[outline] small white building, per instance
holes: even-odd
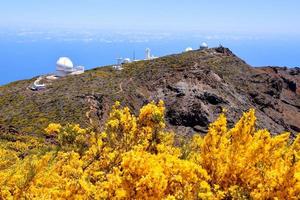
[[[34,83],[29,86],[29,90],[30,89],[34,91],[38,91],[41,90],[46,89],[46,85],[45,84],[41,84],[40,82],[40,80],[41,82],[43,77],[40,77],[34,81]]]
[[[75,67],[70,59],[71,58],[65,57],[60,57],[57,62],[56,65],[56,74],[57,76],[62,77],[70,75],[75,75],[84,73],[84,69],[85,70],[83,66],[79,66]]]
[[[203,42],[200,46],[200,50],[208,49],[208,46],[206,42]]]
[[[187,47],[184,52],[188,52],[194,50],[190,47]]]
[[[122,65],[115,65],[111,67],[114,69],[117,70],[123,70],[123,69]]]
[[[113,69],[117,70],[121,70],[124,68],[122,66],[123,58],[117,58],[117,64],[112,66]]]
[[[126,58],[117,58],[117,64],[113,65],[112,68],[116,70],[122,70],[124,66],[122,65],[134,62],[137,62],[141,60],[135,59],[135,53],[134,51],[133,58],[134,59]],[[159,57],[156,57],[152,55],[151,54],[151,49],[147,48],[145,51],[145,59],[143,60],[150,60],[158,58]]]

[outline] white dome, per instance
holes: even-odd
[[[208,48],[208,47],[207,43],[203,42],[200,46],[200,48]]]
[[[187,47],[185,50],[185,52],[191,51],[194,50],[190,47]]]
[[[60,57],[57,62],[56,65],[57,63],[57,67],[62,68],[68,69],[72,69],[74,66],[71,60],[67,57]]]
[[[123,61],[123,63],[130,63],[131,61],[131,59],[129,58],[125,58]]]

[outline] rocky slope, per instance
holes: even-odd
[[[227,48],[220,47],[199,51],[192,51],[176,55],[172,55],[149,61],[142,61],[126,64],[123,71],[114,70],[110,66],[93,69],[81,75],[67,77],[56,80],[47,80],[47,89],[42,91],[32,91],[27,88],[35,79],[16,82],[0,87],[0,124],[3,129],[18,131],[28,133],[39,132],[51,122],[70,123],[78,123],[85,127],[92,127],[96,129],[101,129],[112,104],[117,100],[137,112],[140,107],[150,101],[161,99],[165,101],[167,110],[166,115],[169,128],[174,129],[181,134],[191,134],[195,132],[205,133],[210,122],[214,121],[224,108],[226,109],[230,127],[241,116],[242,112],[255,107],[258,120],[257,126],[269,129],[276,134],[286,130],[295,134],[300,131],[300,68],[267,67],[253,68],[235,55]]]

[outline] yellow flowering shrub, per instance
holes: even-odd
[[[45,130],[45,134],[49,136],[53,136],[57,135],[60,131],[62,127],[60,124],[54,123],[50,123],[52,124],[49,124],[47,128]]]
[[[69,124],[63,127],[60,124],[52,123],[48,125],[48,126],[45,130],[46,137],[47,136],[49,136],[55,139],[58,144],[62,149],[69,150],[73,150],[78,151],[82,153],[88,146],[90,141],[89,142],[90,137],[93,137],[94,133],[82,128],[77,124],[73,125],[74,124]]]
[[[294,140],[290,140],[289,133],[273,136],[266,130],[255,130],[255,123],[256,119],[254,110],[245,113],[232,129],[228,129],[225,113],[221,114],[217,120],[209,126],[209,131],[205,136],[195,135],[191,138],[178,139],[175,133],[166,131],[164,116],[165,109],[164,104],[161,100],[157,104],[153,102],[142,107],[138,116],[133,115],[128,107],[121,107],[119,101],[114,105],[102,132],[98,134],[77,125],[70,125],[50,124],[45,130],[45,135],[55,141],[59,148],[40,151],[39,153],[20,156],[19,152],[26,152],[31,148],[23,143],[0,145],[0,199],[171,199],[300,199],[300,135]]]
[[[297,156],[299,153],[299,136],[290,145],[289,133],[273,136],[266,130],[255,130],[255,119],[254,110],[250,110],[249,112],[245,113],[236,125],[232,129],[228,130],[226,124],[226,117],[222,113],[218,120],[210,125],[207,135],[202,139],[195,135],[191,145],[192,150],[188,158],[197,163],[207,170],[212,179],[212,184],[219,185],[221,190],[225,191],[227,195],[241,199],[247,198],[260,199],[288,199],[292,198],[296,199],[300,198],[299,181],[296,177],[299,164],[299,160]]]

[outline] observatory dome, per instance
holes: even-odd
[[[73,69],[74,66],[71,60],[67,57],[60,57],[57,62],[56,65],[57,63],[57,68],[60,69]]]
[[[200,46],[200,49],[204,49],[208,48],[208,47],[207,43],[203,42]]]
[[[191,51],[194,50],[190,47],[187,47],[185,50],[185,52]]]

